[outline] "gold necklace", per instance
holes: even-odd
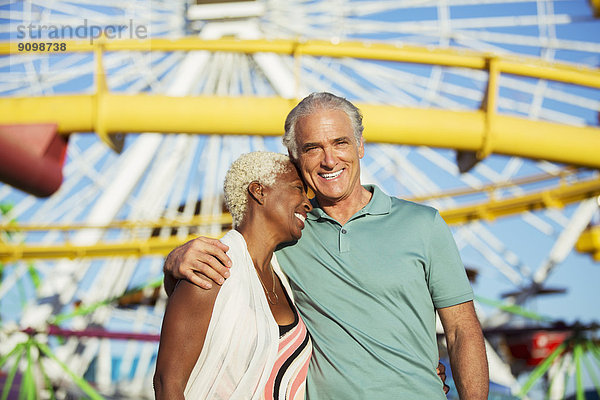
[[[269,268],[272,276],[273,282],[273,291],[268,291],[262,280],[259,272],[257,268],[255,267],[256,272],[260,282],[265,292],[268,301],[273,305],[277,304],[278,302],[278,296],[275,291],[275,275],[273,270],[272,267]]]

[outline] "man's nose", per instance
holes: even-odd
[[[325,148],[323,152],[323,157],[321,162],[322,166],[333,168],[335,165],[335,158],[333,152],[331,148]]]

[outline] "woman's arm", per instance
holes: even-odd
[[[159,400],[168,399],[184,399],[184,390],[191,372],[201,352],[209,325],[214,305],[220,286],[215,285],[209,290],[203,289],[187,281],[182,280],[176,287],[167,305],[161,331],[161,335],[154,379],[155,398]]]

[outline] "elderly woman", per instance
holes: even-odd
[[[220,240],[230,248],[227,254],[233,262],[230,278],[221,286],[215,285],[209,290],[202,289],[186,281],[180,281],[170,298],[164,316],[154,382],[156,399],[304,399],[305,382],[312,346],[307,330],[293,303],[289,284],[272,257],[277,245],[300,239],[307,212],[311,210],[303,182],[287,156],[268,152],[255,152],[243,155],[233,163],[225,178],[224,191],[226,204],[232,215],[234,228]]]

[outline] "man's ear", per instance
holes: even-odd
[[[251,198],[255,200],[258,204],[264,204],[264,186],[257,181],[252,181],[248,186],[248,194],[249,192]]]
[[[365,153],[364,152],[364,138],[361,134],[360,143],[359,141],[358,151],[359,159],[361,159],[363,158]]]

